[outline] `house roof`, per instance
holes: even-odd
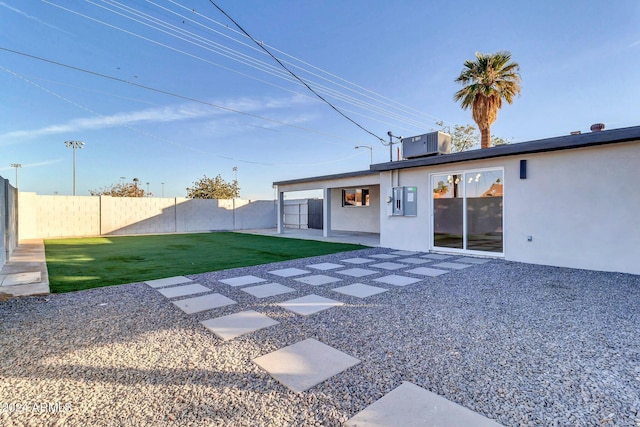
[[[373,176],[378,175],[378,171],[368,170],[361,170],[363,171],[358,171],[343,173],[311,177],[289,180],[273,182],[273,185],[298,184],[303,183],[335,179],[347,178],[365,176],[371,175]]]
[[[439,155],[371,165],[371,171],[384,171],[417,167],[436,165],[517,155],[581,148],[593,146],[640,140],[640,126],[574,135],[563,136],[512,144],[502,145],[490,148],[473,150],[443,155]]]
[[[296,184],[335,179],[374,175],[384,171],[461,162],[510,156],[581,148],[593,146],[627,142],[636,140],[640,141],[640,126],[631,127],[574,135],[569,135],[498,146],[484,149],[480,149],[448,154],[375,164],[371,165],[369,170],[351,172],[273,182],[274,185]]]

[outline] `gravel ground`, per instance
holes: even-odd
[[[40,425],[100,426],[215,425],[339,425],[407,380],[508,426],[560,425],[581,426],[640,426],[640,276],[549,267],[495,260],[401,288],[383,285],[389,292],[361,299],[331,292],[332,285],[310,287],[290,279],[274,280],[299,291],[261,300],[217,280],[248,274],[268,277],[268,271],[390,251],[376,248],[359,251],[190,276],[200,283],[236,300],[239,304],[187,316],[155,290],[142,283],[137,283],[65,294],[15,299],[0,303],[0,422],[3,426]],[[291,392],[251,362],[253,358],[312,337],[359,359],[363,362],[303,393]],[[252,308],[282,323],[224,343],[205,329],[199,321]],[[343,301],[346,305],[305,317],[284,310],[274,303],[312,293]],[[339,286],[383,276],[389,272],[366,278],[342,280]]]

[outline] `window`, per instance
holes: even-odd
[[[354,207],[369,206],[370,202],[369,189],[343,189],[342,192],[342,207]]]

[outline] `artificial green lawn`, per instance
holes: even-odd
[[[189,274],[193,274],[321,255],[366,248],[366,246],[264,236],[226,232],[210,233],[87,238],[45,240],[45,248],[51,293],[59,293]]]

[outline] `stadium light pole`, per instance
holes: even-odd
[[[366,148],[370,150],[370,164],[373,164],[373,146],[364,145],[362,146],[355,146],[355,149],[364,148]]]
[[[16,189],[18,189],[18,168],[21,168],[22,166],[22,164],[18,163],[12,163],[10,166],[16,169],[15,173],[16,175]]]
[[[69,140],[64,142],[67,148],[72,148],[73,150],[73,194],[75,197],[76,193],[76,149],[80,149],[84,147],[84,142],[80,141],[77,141]]]

